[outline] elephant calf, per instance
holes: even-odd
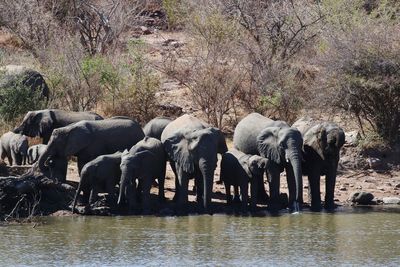
[[[25,164],[28,147],[28,138],[25,136],[20,134],[16,134],[12,132],[7,132],[1,136],[0,141],[0,157],[4,162],[5,157],[7,157],[10,165],[20,165]]]
[[[232,150],[223,154],[221,162],[220,176],[225,186],[227,203],[230,204],[232,200],[231,193],[231,186],[234,186],[235,192],[235,200],[238,196],[240,186],[240,193],[242,197],[242,204],[244,208],[247,208],[248,200],[248,185],[250,181],[251,199],[251,208],[256,209],[258,187],[257,186],[259,180],[263,181],[263,175],[265,170],[268,166],[269,160],[257,155],[250,155],[236,150]]]
[[[39,157],[44,153],[47,147],[47,145],[41,144],[37,144],[39,145],[34,145],[28,148],[27,155],[27,163],[32,165],[33,164],[38,161]]]
[[[129,152],[125,151],[126,152],[116,152],[112,154],[102,155],[87,163],[82,168],[80,181],[73,201],[72,210],[74,213],[77,198],[81,191],[83,192],[83,202],[85,205],[89,205],[93,203],[99,192],[105,192],[113,197],[115,193],[115,187],[119,182],[121,174],[120,168],[121,158],[124,153],[126,154]]]
[[[137,193],[142,194],[143,212],[148,214],[150,210],[150,190],[153,182],[157,177],[159,186],[159,199],[164,201],[164,187],[166,167],[166,155],[162,143],[157,139],[149,137],[145,137],[130,149],[129,154],[122,156],[120,167],[121,171],[120,194],[119,192],[118,204],[121,205],[126,201],[128,202],[130,208],[134,208],[137,197]],[[136,179],[139,179],[139,185],[141,186],[136,187]],[[129,185],[133,185],[130,188]]]

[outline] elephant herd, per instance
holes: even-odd
[[[225,184],[227,205],[238,201],[246,211],[250,202],[250,209],[254,210],[259,200],[268,200],[268,206],[271,211],[280,210],[280,173],[285,170],[289,194],[289,210],[300,211],[303,203],[303,175],[308,175],[311,209],[317,211],[321,210],[320,175],[326,175],[326,185],[324,207],[329,210],[334,209],[334,193],[340,149],[345,142],[344,131],[334,123],[315,121],[309,118],[302,118],[291,126],[283,121],[275,121],[256,113],[251,113],[241,120],[236,127],[233,138],[234,149],[228,151],[224,134],[217,128],[212,127],[198,118],[187,114],[173,120],[163,117],[157,117],[146,124],[142,130],[138,123],[130,118],[121,116],[104,119],[94,112],[75,112],[51,109],[28,112],[20,125],[11,132],[4,134],[0,140],[0,154],[2,161],[6,156],[10,164],[33,164],[48,176],[61,182],[66,180],[68,160],[71,156],[76,156],[80,180],[72,206],[74,212],[78,197],[82,193],[81,202],[87,207],[96,200],[98,193],[107,193],[111,201],[130,210],[139,209],[145,214],[151,211],[150,190],[157,178],[159,201],[165,201],[164,188],[167,161],[175,175],[175,194],[174,198],[177,214],[187,213],[188,191],[189,179],[194,178],[197,204],[199,212],[211,213],[211,196],[213,191],[214,175],[218,160],[217,154],[221,155],[220,181]],[[28,147],[28,137],[42,137],[43,144]],[[264,172],[269,184],[269,198],[264,187]],[[232,185],[234,189],[234,196],[230,195]]]

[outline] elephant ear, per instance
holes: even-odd
[[[217,128],[213,127],[212,130],[218,137],[218,143],[217,152],[222,155],[223,154],[228,151],[228,148],[226,142],[225,136],[221,130]]]
[[[184,133],[179,132],[174,135],[166,139],[164,143],[165,150],[168,155],[168,157],[187,173],[194,173],[194,160],[193,156],[190,152],[189,144],[190,146],[196,145],[194,143],[190,144],[188,140],[186,139]]]
[[[84,125],[79,125],[79,127],[69,127],[60,128],[60,130],[66,130],[67,132],[67,141],[65,144],[65,156],[77,155],[76,154],[81,150],[90,144],[91,137],[91,133],[87,127],[80,127]]]
[[[327,133],[326,128],[322,125],[316,125],[308,130],[304,135],[303,140],[304,147],[308,146],[309,147],[313,149],[324,161],[325,159],[324,151],[325,151],[327,147]]]
[[[52,113],[50,112],[42,114],[40,113],[36,115],[37,117],[36,121],[39,127],[39,134],[42,135],[50,131],[54,122],[53,118],[52,117]]]
[[[260,133],[257,137],[257,147],[259,152],[261,156],[269,159],[274,162],[278,164],[281,164],[281,156],[284,152],[282,147],[280,145],[279,135],[280,127],[268,127],[263,130]]]

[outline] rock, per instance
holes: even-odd
[[[140,30],[143,32],[141,33],[145,35],[152,34],[152,32],[148,27],[142,26],[141,25]]]
[[[367,205],[372,204],[372,201],[374,198],[373,194],[368,192],[362,192],[358,191],[351,194],[349,200],[353,203],[359,204],[362,205]]]
[[[347,188],[344,186],[342,186],[338,189],[341,191],[347,191]]]
[[[361,137],[360,133],[356,130],[354,131],[346,132],[345,135],[345,144],[349,146],[356,146],[358,142],[358,141]]]
[[[400,183],[396,185],[395,188],[400,188]]]
[[[384,167],[382,162],[381,159],[373,157],[371,157],[366,160],[369,166],[369,168],[376,170],[384,169],[382,168]]]
[[[396,197],[384,197],[382,200],[384,204],[400,204],[400,198]]]

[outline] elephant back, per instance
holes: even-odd
[[[171,124],[172,120],[170,118],[164,117],[156,117],[148,122],[144,127],[143,130],[145,134],[145,136],[147,136],[155,138],[159,140],[161,139],[161,135],[163,131],[170,122]]]
[[[274,122],[274,121],[258,113],[251,113],[242,119],[237,125],[235,129],[233,139],[234,147],[238,150],[243,152],[247,154],[251,154],[253,155],[258,154],[257,143],[257,137],[262,130],[269,125]]]

